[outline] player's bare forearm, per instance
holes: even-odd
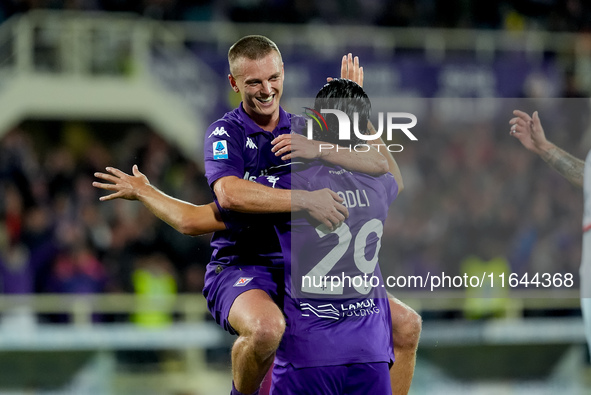
[[[305,211],[315,220],[325,225],[331,230],[346,219],[348,215],[347,209],[342,203],[343,199],[333,191],[327,189],[312,191],[277,189],[271,188],[233,176],[226,176],[214,182],[213,188],[221,207],[225,209],[248,213],[280,213]]]
[[[142,202],[146,208],[159,218],[181,233],[187,235],[195,236],[226,229],[224,222],[221,219],[217,206],[213,202],[206,205],[195,205],[172,197],[164,193],[151,185],[146,185],[146,187],[141,189],[138,195],[138,200]]]
[[[332,145],[332,147],[322,150],[320,158],[327,162],[344,168],[351,171],[359,172],[375,176],[383,175],[389,171],[387,158],[375,148],[370,146],[369,151],[358,152],[351,148]]]
[[[324,142],[308,139],[302,135],[294,134],[285,134],[275,138],[272,142],[273,146],[272,151],[283,160],[288,160],[297,158],[306,159],[321,159],[334,165],[340,166],[348,170],[374,175],[380,175],[385,174],[388,170],[388,164],[387,159],[374,148],[366,152],[357,152],[352,148],[338,146]]]
[[[392,154],[387,148],[387,146],[381,137],[376,140],[378,145],[378,149],[382,154],[386,158],[388,166],[388,171],[393,175],[396,182],[398,186],[398,194],[403,191],[404,187],[402,176],[399,167]],[[368,127],[370,134],[375,134],[377,133],[371,121],[368,122]]]
[[[272,188],[233,176],[227,176],[219,179],[214,183],[213,188],[219,203],[222,208],[235,211],[247,213],[280,213],[292,211],[291,196],[291,191],[287,190]]]
[[[105,182],[93,181],[92,186],[111,192],[110,194],[99,198],[102,202],[116,199],[137,200],[141,201],[148,210],[181,233],[189,235],[199,235],[225,229],[225,224],[221,220],[217,207],[214,203],[203,206],[198,206],[172,197],[155,188],[144,174],[140,172],[138,166],[134,164],[131,175],[113,167],[106,167],[107,173],[97,172],[94,176]]]
[[[553,144],[552,144],[546,149],[542,150],[539,154],[545,162],[567,179],[571,183],[576,186],[582,188],[583,186],[584,164],[585,162],[575,157]]]

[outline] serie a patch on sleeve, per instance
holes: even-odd
[[[213,142],[213,158],[214,160],[223,159],[228,159],[228,150],[227,141],[225,140],[221,140]]]

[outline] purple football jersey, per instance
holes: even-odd
[[[378,264],[378,255],[384,222],[390,205],[397,195],[398,187],[391,173],[376,177],[324,165],[321,161],[303,165],[294,165],[291,173],[274,174],[258,178],[257,182],[273,187],[312,190],[329,188],[344,198],[350,215],[343,225],[331,232],[323,226],[313,226],[304,216],[293,214],[290,221],[278,222],[276,226],[286,265],[286,296],[283,307],[287,318],[287,327],[276,357],[275,363],[282,366],[307,367],[393,361],[392,332],[389,306]],[[302,276],[334,276],[351,279],[350,284],[340,287],[331,282],[317,284],[302,282]],[[364,274],[367,280],[360,282],[355,280],[363,279]]]
[[[271,152],[271,141],[280,134],[289,133],[291,129],[292,115],[279,108],[280,116],[278,125],[273,132],[264,131],[247,115],[241,104],[238,108],[225,114],[224,117],[213,123],[206,131],[204,145],[205,159],[205,172],[210,187],[217,180],[226,176],[234,176],[250,180],[254,180],[276,166],[282,166],[286,163]],[[264,225],[255,222],[244,228],[223,231],[214,233],[211,240],[211,245],[213,249],[210,266],[242,264],[251,264],[264,266],[273,265],[283,265],[282,256],[274,228],[268,224]],[[210,278],[206,277],[206,289]]]

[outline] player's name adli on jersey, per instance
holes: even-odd
[[[335,191],[340,197],[344,200],[342,204],[347,208],[362,207],[369,207],[370,203],[365,189],[361,190],[357,189],[355,190]]]

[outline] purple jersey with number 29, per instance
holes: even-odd
[[[258,177],[257,182],[271,187],[313,190],[328,188],[336,192],[344,199],[350,215],[345,222],[331,233],[326,227],[311,225],[305,216],[294,213],[289,222],[275,224],[285,261],[286,289],[284,309],[287,319],[287,327],[276,357],[275,364],[282,366],[292,365],[296,368],[393,361],[392,332],[389,306],[378,264],[378,255],[384,223],[390,205],[397,196],[398,187],[391,173],[376,177],[326,165],[322,162],[317,161],[305,164],[292,164],[291,172]],[[335,281],[320,281],[331,277],[335,276]],[[338,284],[337,277],[345,285]]]

